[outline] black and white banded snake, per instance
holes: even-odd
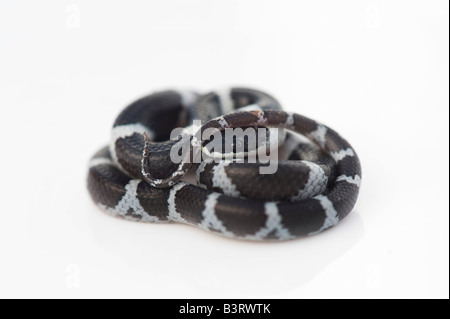
[[[155,93],[140,99],[128,106],[117,118],[113,127],[111,144],[95,154],[89,164],[88,189],[94,202],[106,212],[126,219],[147,222],[175,222],[188,224],[229,237],[252,240],[285,240],[319,233],[335,225],[352,211],[357,199],[361,181],[361,168],[359,160],[351,145],[330,128],[300,115],[284,112],[274,98],[260,91],[244,88],[234,88],[219,93],[213,92],[202,96],[192,92],[164,91]],[[272,175],[259,175],[260,164],[224,162],[197,164],[197,185],[180,180],[188,170],[192,170],[192,164],[174,164],[170,159],[170,150],[176,142],[168,139],[173,128],[187,126],[196,118],[202,120],[201,132],[211,127],[222,131],[228,128],[245,127],[281,128],[301,135],[288,134],[283,146],[286,158],[278,161],[278,171]]]

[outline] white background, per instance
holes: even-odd
[[[449,298],[449,197],[448,192],[449,22],[447,1],[213,1],[209,0],[123,1],[0,1],[0,70],[1,146],[0,297],[160,297],[387,298]],[[337,227],[315,237],[282,243],[251,243],[222,238],[188,226],[139,224],[112,218],[100,211],[91,201],[85,187],[88,161],[92,153],[107,143],[112,122],[120,110],[133,100],[154,90],[175,87],[194,88],[202,92],[229,85],[243,85],[263,89],[275,95],[287,109],[321,121],[342,133],[358,151],[363,165],[363,188],[354,212]]]

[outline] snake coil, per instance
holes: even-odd
[[[192,92],[168,91],[158,92],[137,100],[126,108],[118,117],[113,126],[110,145],[102,149],[93,156],[89,164],[88,189],[94,202],[106,212],[126,219],[145,222],[175,222],[188,224],[229,237],[253,240],[285,240],[319,233],[335,225],[351,212],[356,202],[361,182],[361,168],[359,160],[351,145],[332,129],[303,116],[282,111],[280,104],[271,96],[263,92],[246,88],[233,88],[228,90],[201,95]],[[270,175],[260,174],[260,170],[265,164],[225,160],[210,162],[204,161],[196,165],[188,161],[173,163],[170,153],[178,141],[170,139],[171,131],[178,127],[186,128],[183,132],[189,132],[194,120],[201,120],[200,134],[211,128],[221,132],[235,128],[266,128],[270,136],[275,130],[282,132],[278,137],[282,143],[279,153],[284,155],[277,162],[277,171]],[[196,166],[197,184],[185,182],[186,174]]]

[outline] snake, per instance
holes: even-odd
[[[203,94],[189,91],[169,90],[156,92],[139,99],[125,108],[115,120],[112,130],[110,143],[92,156],[89,165],[87,188],[94,203],[108,214],[128,220],[153,223],[182,223],[231,238],[259,241],[281,241],[318,234],[336,225],[354,209],[361,185],[361,164],[356,152],[348,142],[330,127],[298,114],[285,112],[278,101],[267,93],[249,88],[235,87]],[[261,170],[267,163],[245,161],[245,157],[253,150],[245,149],[243,159],[230,160],[223,151],[215,161],[202,161],[193,164],[192,156],[178,163],[172,161],[171,152],[183,136],[187,137],[190,151],[197,145],[201,153],[206,149],[205,142],[195,137],[210,130],[217,131],[222,139],[226,130],[252,128],[266,133],[268,142],[277,131],[277,141],[281,143],[276,161],[277,170],[272,174],[261,174]],[[171,136],[175,128],[181,128],[182,133],[175,138]],[[195,175],[195,182],[189,181],[189,175]],[[201,124],[194,129],[194,119]],[[231,156],[235,155],[236,149],[231,147]]]

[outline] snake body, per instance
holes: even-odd
[[[188,224],[229,237],[253,240],[285,240],[319,233],[335,225],[351,212],[356,202],[361,182],[361,166],[356,153],[348,142],[332,129],[303,116],[282,111],[280,104],[272,97],[260,91],[244,88],[234,88],[223,92],[200,95],[189,92],[165,91],[152,94],[131,104],[118,117],[113,127],[111,144],[93,155],[89,165],[88,188],[93,201],[106,212],[126,219],[145,222],[174,222]],[[258,174],[262,164],[223,160],[213,163],[201,162],[197,167],[197,185],[184,181],[185,174],[195,166],[186,162],[176,164],[171,161],[170,151],[178,141],[169,139],[171,131],[178,127],[190,127],[194,119],[202,120],[200,133],[212,128],[220,132],[234,128],[262,127],[290,132],[282,136],[284,158],[279,160],[277,173],[270,175]]]

